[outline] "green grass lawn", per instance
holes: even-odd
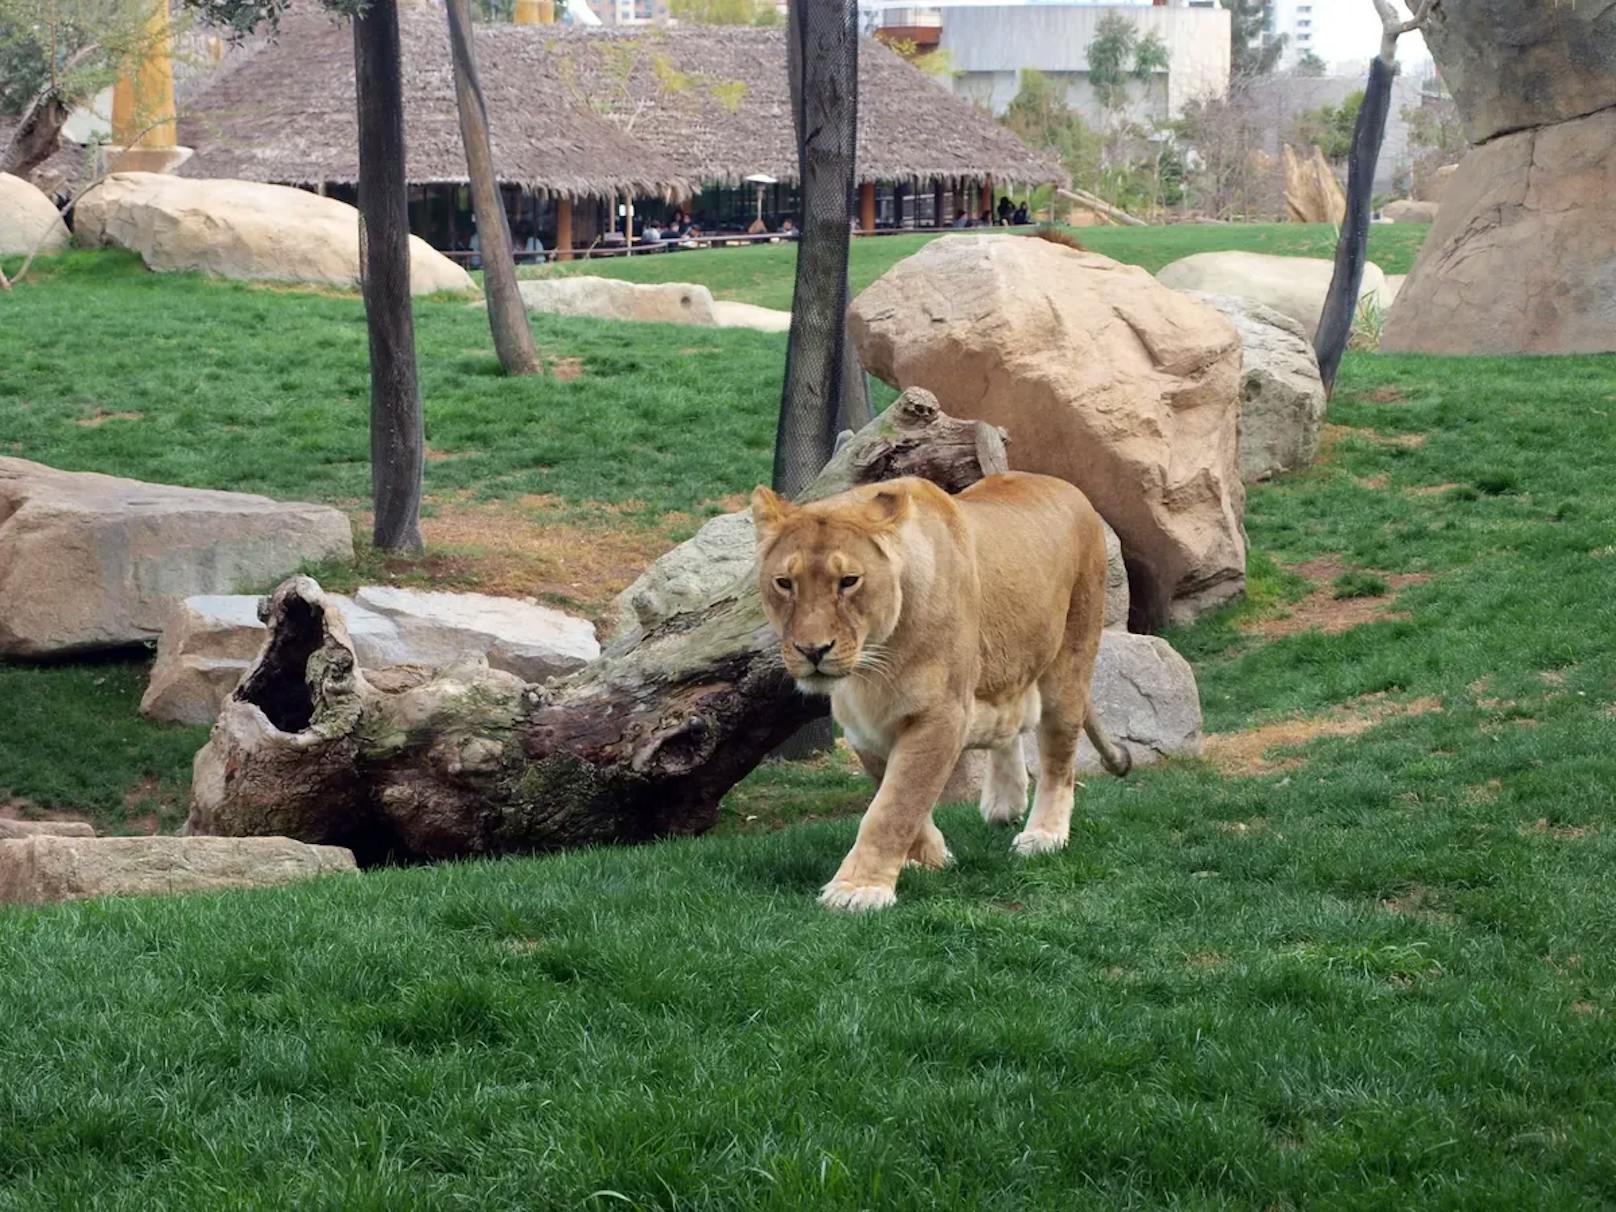
[[[599,275],[641,282],[693,281],[708,285],[716,297],[781,309],[791,307],[796,250],[794,243],[739,249],[724,248],[588,260],[524,270],[524,275],[567,274]],[[1334,254],[1338,230],[1330,225],[1268,224],[1189,224],[1154,228],[1081,228],[1074,233],[1087,247],[1118,260],[1140,265],[1153,273],[1171,261],[1196,253],[1232,249],[1281,255],[1331,258]],[[853,239],[849,260],[850,289],[856,294],[897,262],[942,233],[926,233]],[[1430,227],[1419,224],[1377,224],[1371,229],[1370,258],[1388,274],[1407,274]]]
[[[1027,863],[964,806],[941,814],[958,867],[904,875],[895,911],[860,920],[821,912],[812,897],[851,840],[863,785],[837,763],[763,770],[730,796],[720,837],[537,859],[382,872],[273,892],[0,911],[0,1004],[8,1055],[0,1090],[0,1209],[133,1208],[1596,1208],[1616,1203],[1616,745],[1615,358],[1439,360],[1350,354],[1332,412],[1331,450],[1318,467],[1251,491],[1252,601],[1170,637],[1195,663],[1211,731],[1358,719],[1357,729],[1301,728],[1248,772],[1207,761],[1086,780],[1068,852]],[[201,483],[342,500],[362,495],[362,338],[354,302],[140,276],[114,259],[71,261],[0,309],[0,445],[52,462]],[[586,361],[641,358],[657,372],[519,385],[497,379],[479,313],[430,301],[418,309],[433,447],[478,453],[430,465],[430,488],[693,510],[765,473],[781,338],[540,323],[552,351]],[[199,733],[139,723],[140,664],[0,667],[0,788],[117,825],[183,788]],[[659,401],[704,425],[649,467],[612,444],[661,434]],[[1354,608],[1368,621],[1335,634],[1283,627],[1309,610]],[[73,424],[95,410],[142,412],[140,421]],[[108,351],[84,337],[114,324],[125,338]]]

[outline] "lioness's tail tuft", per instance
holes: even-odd
[[[1109,735],[1091,707],[1084,724],[1085,732],[1098,753],[1104,768],[1115,777],[1126,777],[1132,769],[1131,753],[1126,746],[1118,743]]]

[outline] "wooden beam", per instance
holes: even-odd
[[[873,232],[876,227],[876,185],[872,182],[866,182],[860,185],[860,225],[862,231]]]

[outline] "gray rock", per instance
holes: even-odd
[[[581,667],[600,654],[592,624],[559,611],[521,601],[478,594],[431,593],[376,587],[360,589],[356,600],[332,593],[325,598],[341,612],[362,670],[371,671],[399,665],[441,666],[472,656],[484,656],[491,665],[533,682],[543,682]],[[191,597],[175,606],[163,633],[140,711],[147,719],[201,726],[212,722],[259,652],[267,631],[257,612],[262,599],[253,595],[207,595]]]
[[[322,874],[356,870],[351,851],[333,846],[313,846],[282,837],[85,837],[35,836],[22,839],[0,841],[0,903],[35,904],[112,895],[148,895],[228,889],[273,887]]]
[[[86,822],[40,821],[0,818],[0,841],[21,839],[39,836],[95,837],[94,828]]]
[[[683,283],[642,284],[592,276],[569,275],[522,280],[518,287],[527,310],[556,315],[581,316],[617,320],[707,326],[718,324],[712,294],[706,286]]]
[[[1383,217],[1394,223],[1434,223],[1441,209],[1437,202],[1406,199],[1400,199],[1387,204],[1382,211]]]
[[[1166,265],[1155,275],[1161,283],[1179,291],[1236,296],[1266,306],[1297,321],[1309,337],[1316,332],[1335,267],[1331,259],[1295,257],[1233,250],[1193,254]],[[1359,298],[1372,297],[1385,306],[1384,273],[1376,263],[1366,261]]]
[[[1327,401],[1313,348],[1300,324],[1293,319],[1258,303],[1230,295],[1186,292],[1232,321],[1242,340],[1242,406],[1240,422],[1240,463],[1243,480],[1250,483],[1305,466],[1313,461],[1320,443]]]
[[[0,656],[35,657],[136,644],[157,638],[174,604],[191,595],[228,593],[280,580],[305,562],[353,558],[351,527],[345,515],[328,506],[278,502],[261,496],[173,487],[90,473],[64,472],[18,458],[0,458]]]

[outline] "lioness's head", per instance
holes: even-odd
[[[901,489],[880,486],[856,490],[810,506],[796,507],[765,487],[756,488],[751,499],[759,552],[759,589],[766,613],[780,639],[785,668],[805,691],[827,695],[839,680],[875,663],[870,647],[886,641],[898,624],[903,602],[894,536],[911,509],[910,497]]]

